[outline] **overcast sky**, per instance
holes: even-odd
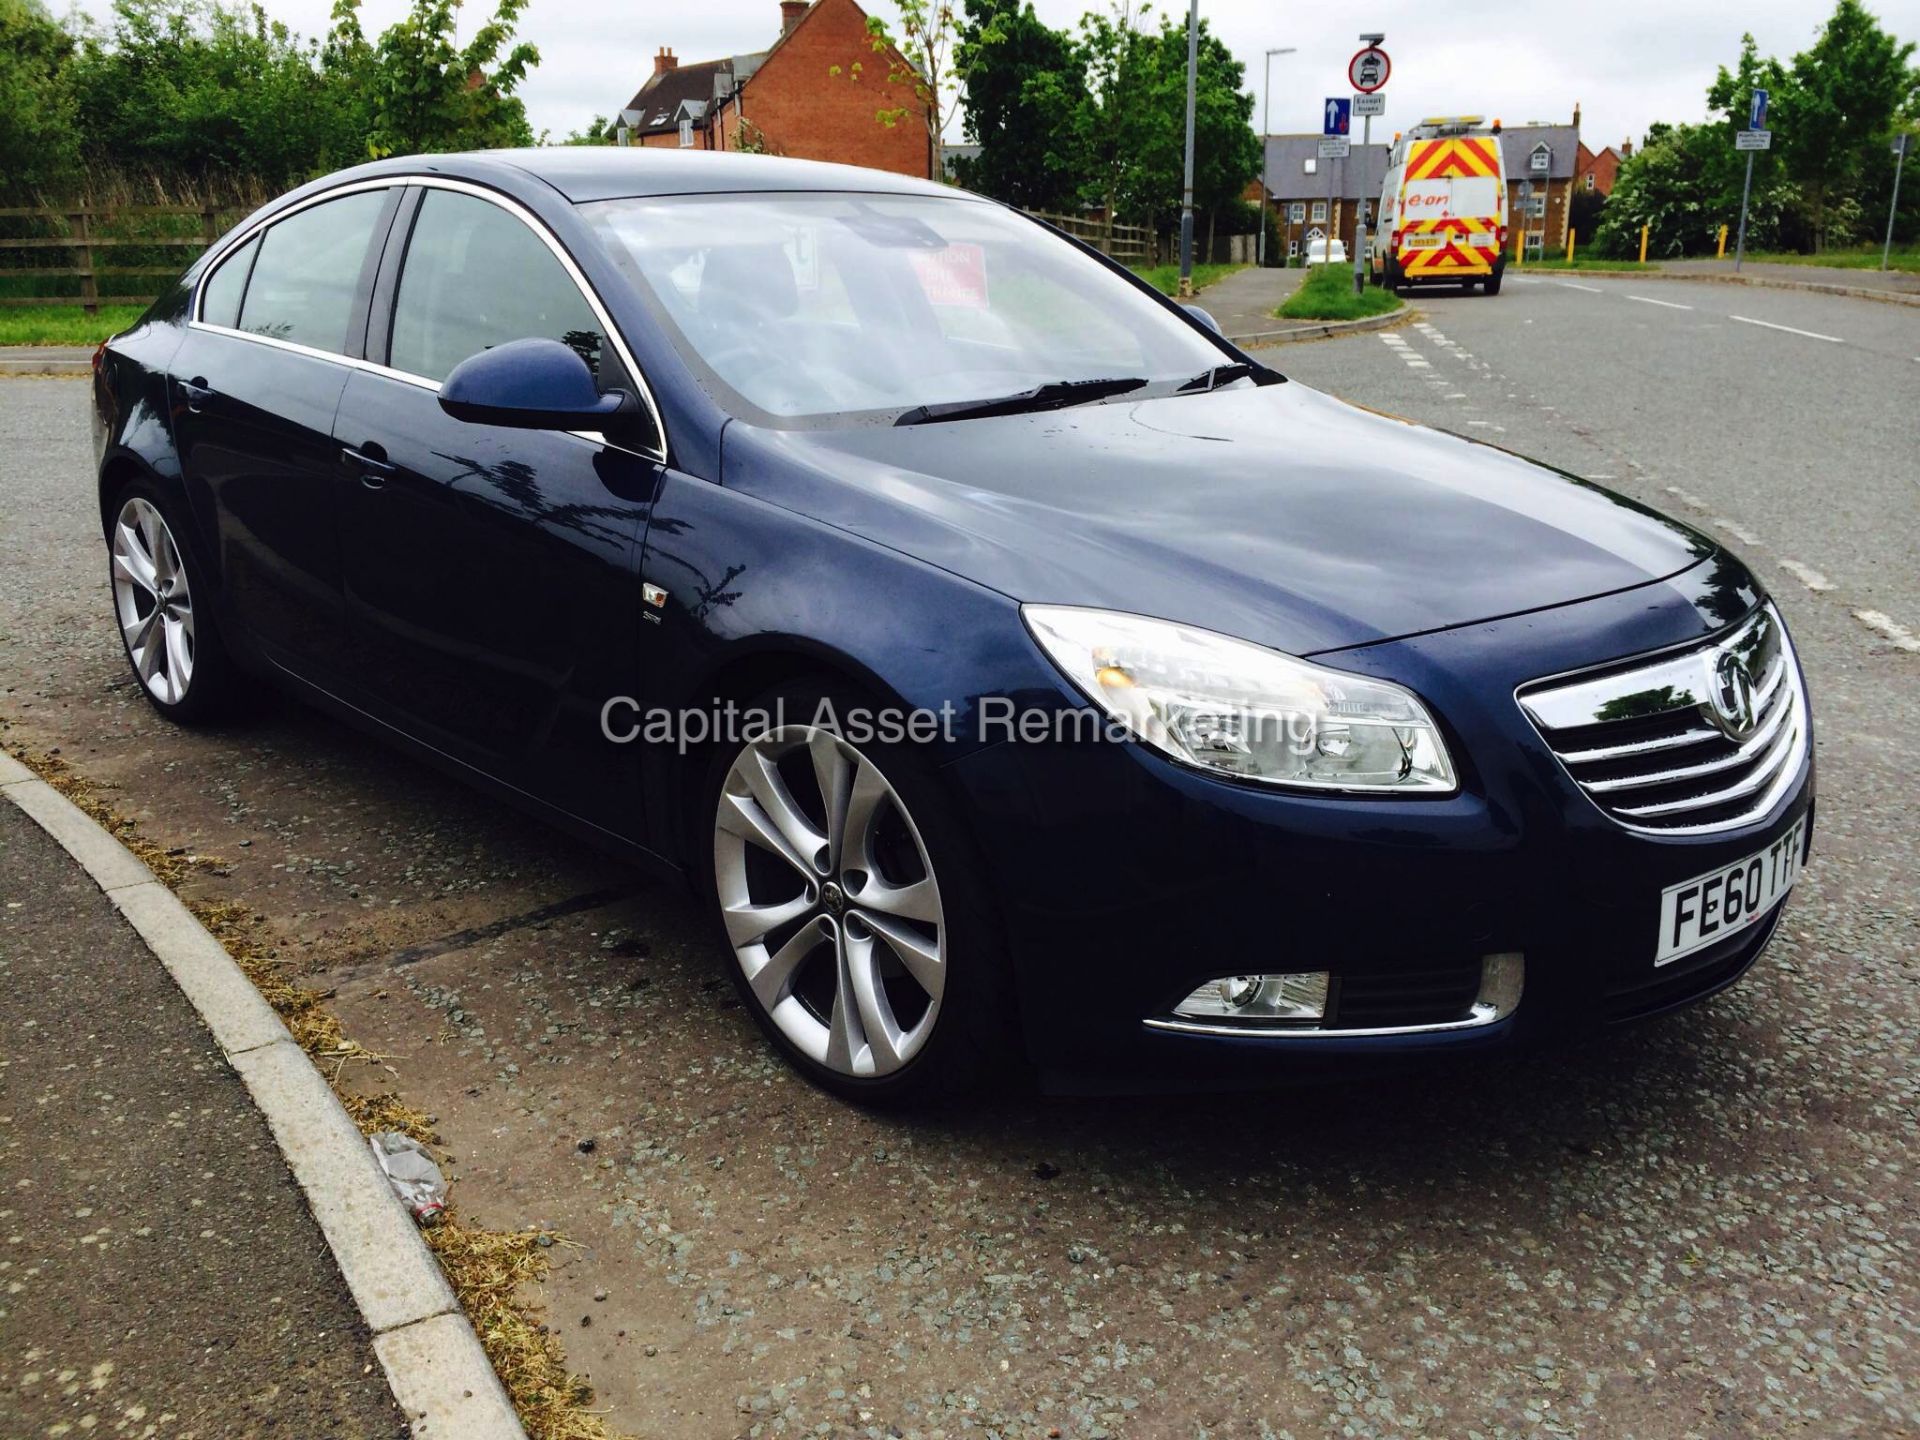
[[[1547,0],[1370,0],[1358,6],[1266,0],[1201,0],[1201,13],[1244,63],[1258,129],[1264,50],[1291,44],[1298,52],[1272,61],[1272,130],[1317,130],[1323,97],[1349,93],[1344,71],[1361,30],[1384,32],[1393,70],[1387,93],[1386,135],[1423,115],[1478,112],[1514,124],[1537,120],[1565,122],[1577,100],[1583,109],[1583,136],[1593,148],[1641,135],[1652,120],[1699,120],[1716,65],[1735,61],[1743,29],[1754,33],[1762,51],[1786,58],[1810,43],[1832,0],[1706,0],[1610,0],[1605,5]],[[653,53],[664,44],[689,61],[766,48],[779,31],[778,0],[702,0],[695,5],[649,0],[532,0],[520,31],[541,50],[542,62],[522,89],[534,127],[560,136],[620,107],[651,71]],[[325,31],[330,0],[263,0],[268,13],[310,36]],[[1868,0],[1887,28],[1903,39],[1920,39],[1920,0]],[[1094,0],[1035,0],[1036,11],[1050,24],[1070,27]],[[405,10],[402,0],[364,0],[363,24],[371,35]],[[462,36],[479,25],[490,0],[467,0]],[[893,0],[862,0],[874,12],[893,19]],[[103,16],[108,0],[81,0],[82,9]],[[1180,12],[1179,0],[1163,0],[1156,10]]]

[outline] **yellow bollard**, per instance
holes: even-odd
[[[1728,230],[1728,226],[1724,224],[1719,227],[1717,247],[1717,258],[1724,258]]]
[[[1645,264],[1648,245],[1649,231],[1649,226],[1643,225],[1640,238],[1639,263]]]
[[[1573,263],[1575,251],[1576,231],[1570,226],[1568,230],[1565,257],[1565,261],[1569,266]]]

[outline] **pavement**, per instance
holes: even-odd
[[[93,347],[75,346],[0,346],[0,376],[21,375],[84,375],[90,373]]]
[[[1424,320],[1396,332],[1289,346],[1276,361],[1296,380],[1542,458],[1717,532],[1752,562],[1783,605],[1811,679],[1822,775],[1814,857],[1771,950],[1741,985],[1695,1010],[1553,1055],[1436,1066],[1415,1076],[1268,1095],[1074,1102],[1025,1097],[919,1118],[865,1114],[817,1094],[772,1057],[721,979],[722,947],[691,902],[310,712],[278,703],[229,730],[183,733],[158,722],[129,681],[108,614],[80,386],[23,379],[0,382],[0,711],[7,740],[60,752],[160,843],[223,855],[227,873],[197,882],[263,916],[285,960],[330,989],[348,1034],[390,1057],[403,1096],[439,1117],[465,1214],[501,1228],[544,1221],[567,1234],[545,1292],[558,1334],[622,1432],[715,1440],[746,1434],[1269,1435],[1887,1436],[1920,1433],[1920,899],[1912,880],[1920,829],[1920,657],[1900,639],[1920,631],[1920,318],[1910,309],[1814,293],[1570,277],[1510,282],[1502,297],[1423,295]]]
[[[1755,280],[1770,280],[1801,284],[1834,285],[1920,296],[1920,273],[1908,271],[1867,269],[1744,260],[1739,271],[1735,272],[1733,259],[1725,259],[1671,260],[1661,262],[1662,271],[1675,274],[1699,274],[1732,277],[1737,275]]]
[[[20,1436],[203,1436],[396,1437],[408,1433],[361,1319],[269,1130],[200,1020],[151,953],[64,849],[12,804],[0,802],[0,1030],[4,1036],[0,1169],[7,1292],[0,1306],[0,1432]]]
[[[1312,322],[1292,322],[1276,319],[1272,312],[1296,289],[1307,272],[1303,269],[1249,267],[1228,274],[1198,293],[1194,302],[1211,313],[1227,337],[1237,342],[1271,338],[1289,331],[1314,329]]]

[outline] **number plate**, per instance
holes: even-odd
[[[1438,232],[1424,232],[1405,236],[1403,240],[1403,248],[1411,249],[1442,248],[1446,243],[1447,236]]]
[[[1741,931],[1758,922],[1787,894],[1798,875],[1805,835],[1803,818],[1763,849],[1743,859],[1663,890],[1659,942],[1654,962],[1656,969]]]

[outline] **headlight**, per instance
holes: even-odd
[[[1434,720],[1414,694],[1394,684],[1312,664],[1254,644],[1185,625],[1115,612],[1028,604],[1021,613],[1041,646],[1081,690],[1140,739],[1183,763],[1250,780],[1311,789],[1447,793],[1457,789],[1455,773]]]

